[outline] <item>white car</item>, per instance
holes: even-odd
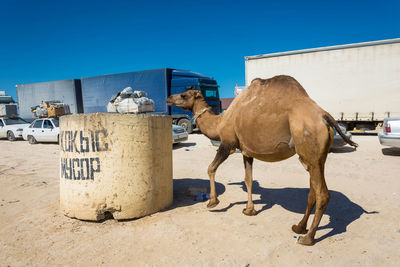
[[[381,144],[382,145],[392,147],[400,147],[400,118],[385,118],[382,126],[383,130],[381,133],[378,133],[378,137]]]
[[[29,123],[22,119],[18,117],[14,118],[2,117],[0,117],[0,138],[6,138],[11,141],[14,141],[19,138],[22,138],[23,129],[29,126]]]
[[[185,129],[184,127],[176,125],[172,125],[172,130],[173,144],[176,144],[180,142],[188,140],[188,133]]]
[[[57,142],[58,144],[59,138],[59,122],[58,118],[40,118],[42,119],[37,119],[33,121],[29,127],[24,128],[22,136],[24,140],[28,140],[30,144],[35,144],[38,142]]]

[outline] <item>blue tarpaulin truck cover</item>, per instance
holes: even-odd
[[[168,107],[165,100],[168,96],[168,91],[170,87],[168,75],[171,75],[171,69],[157,69],[155,70],[141,71],[125,73],[97,76],[93,77],[81,78],[84,113],[103,112],[107,112],[106,107],[111,97],[128,86],[135,90],[147,92],[147,97],[154,100],[155,104],[155,112],[168,113]]]

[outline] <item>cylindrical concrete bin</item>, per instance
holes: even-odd
[[[172,160],[172,142],[171,117],[159,115],[141,114],[123,114],[98,113],[94,114],[79,114],[64,116],[60,118],[60,207],[66,216],[86,220],[102,220],[107,212],[111,213],[116,220],[124,219],[137,218],[156,212],[169,206],[173,199]]]

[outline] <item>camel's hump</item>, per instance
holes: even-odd
[[[295,84],[301,87],[302,87],[298,81],[294,78],[292,76],[286,75],[278,75],[271,78],[266,79],[258,78],[253,79],[250,85],[251,86],[252,84],[265,85],[272,83],[289,84]]]
[[[258,78],[253,79],[249,87],[244,91],[248,90],[250,95],[255,94],[255,95],[260,94],[265,94],[267,89],[271,94],[276,94],[289,97],[292,96],[309,97],[306,91],[296,79],[290,76],[286,75],[280,75],[270,78],[266,79]]]

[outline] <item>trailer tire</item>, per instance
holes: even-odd
[[[29,144],[37,144],[37,140],[32,136],[30,135],[27,137]]]
[[[14,133],[12,131],[8,131],[7,134],[7,139],[10,141],[15,141],[16,139]]]
[[[346,130],[349,131],[350,131],[354,130],[355,126],[355,125],[348,123],[346,126]]]
[[[193,131],[193,126],[190,120],[183,118],[179,120],[177,125],[182,126],[190,135]]]
[[[373,123],[357,123],[356,125],[356,129],[359,130],[374,130],[376,129],[376,125]]]

